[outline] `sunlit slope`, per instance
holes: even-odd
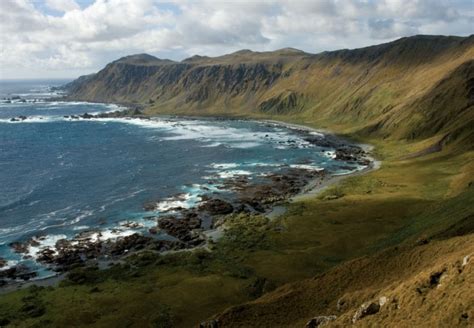
[[[411,140],[435,137],[444,144],[455,142],[471,147],[474,139],[470,127],[474,121],[474,37],[414,36],[389,43],[360,49],[334,51],[313,55],[294,49],[283,49],[278,51],[261,53],[244,50],[232,54],[214,58],[195,56],[180,62],[159,59],[148,55],[137,55],[122,58],[109,64],[98,73],[77,80],[69,85],[72,98],[86,100],[120,102],[144,105],[149,113],[166,113],[196,115],[249,115],[259,117],[277,117],[330,128],[341,132],[386,138]]]

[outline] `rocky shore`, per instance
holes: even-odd
[[[244,213],[248,215],[260,215],[270,212],[274,206],[306,191],[311,182],[320,185],[331,176],[322,169],[317,169],[303,163],[300,165],[283,167],[278,171],[253,180],[243,175],[236,175],[220,181],[219,188],[231,192],[231,197],[227,193],[211,192],[199,195],[200,201],[192,208],[177,207],[159,210],[158,205],[161,199],[143,204],[143,209],[151,214],[145,218],[153,223],[151,228],[145,228],[141,225],[129,220],[121,225],[127,233],[119,229],[107,234],[99,230],[84,231],[70,239],[62,238],[47,246],[41,246],[45,236],[36,236],[26,241],[14,242],[9,245],[13,251],[25,259],[34,260],[58,273],[63,273],[78,267],[96,264],[101,261],[118,261],[123,257],[138,251],[146,250],[158,252],[182,250],[205,246],[209,241],[208,231],[222,227],[232,216]],[[310,144],[335,149],[333,159],[346,163],[351,163],[367,167],[371,166],[371,160],[367,153],[359,146],[350,144],[332,135],[322,135],[311,130],[292,128]],[[38,274],[22,264],[6,266],[6,261],[0,258],[0,286],[9,283],[34,279]],[[68,119],[137,118],[146,120],[151,119],[136,108],[127,110],[94,115],[90,114],[64,116]],[[23,120],[28,118],[13,118]]]

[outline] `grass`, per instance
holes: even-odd
[[[474,180],[471,166],[472,152],[450,158],[441,153],[413,160],[399,160],[393,155],[395,151],[389,147],[379,149],[379,154],[385,158],[382,168],[364,175],[347,178],[318,197],[288,204],[288,212],[281,218],[270,222],[261,216],[232,216],[227,219],[225,237],[210,246],[212,251],[202,249],[189,252],[160,255],[153,253],[140,253],[127,259],[127,263],[114,266],[102,272],[93,268],[77,269],[56,288],[30,288],[0,296],[0,322],[10,322],[12,326],[24,327],[45,326],[65,326],[72,322],[78,326],[98,326],[137,327],[147,325],[158,327],[190,327],[231,306],[249,301],[280,285],[314,276],[352,258],[374,253],[382,248],[444,229],[470,215],[473,210],[465,203],[474,198],[467,182]],[[338,195],[327,199],[326,195]]]
[[[364,175],[347,178],[318,196],[289,204],[287,214],[271,223],[261,217],[238,216],[228,218],[226,235],[207,250],[164,255],[141,253],[129,258],[126,263],[105,270],[77,269],[59,287],[18,291],[0,296],[0,325],[7,323],[20,327],[74,326],[121,327],[191,327],[230,306],[248,302],[278,286],[335,270],[340,279],[327,278],[325,287],[315,286],[316,291],[327,288],[327,299],[309,291],[304,304],[300,304],[309,284],[301,283],[299,289],[286,285],[282,287],[283,300],[279,308],[267,304],[269,313],[292,316],[301,320],[297,325],[302,326],[307,318],[297,313],[301,306],[312,312],[317,302],[320,310],[336,302],[338,290],[327,282],[347,283],[346,278],[360,287],[372,270],[370,262],[358,261],[362,268],[354,274],[348,268],[354,258],[373,254],[385,248],[428,238],[440,238],[471,232],[473,191],[474,171],[472,144],[472,108],[462,111],[469,100],[465,86],[472,74],[473,46],[455,46],[447,52],[430,48],[418,49],[411,39],[393,43],[392,50],[374,66],[369,61],[373,54],[361,55],[360,49],[352,51],[354,56],[346,61],[337,56],[323,57],[317,61],[287,62],[282,69],[293,73],[268,85],[259,80],[255,91],[247,85],[240,93],[218,92],[224,76],[204,73],[211,67],[206,63],[202,79],[185,88],[177,80],[157,91],[155,83],[144,82],[129,89],[116,88],[112,80],[123,76],[113,69],[107,73],[113,84],[92,83],[82,94],[83,99],[149,103],[146,111],[150,113],[268,118],[336,131],[355,140],[372,144],[377,158],[383,161],[382,168]],[[303,95],[297,103],[305,108],[289,115],[270,115],[257,111],[260,102],[296,90]],[[443,152],[410,159],[403,158],[437,143],[448,132],[453,137]],[[391,274],[384,271],[385,259],[382,255],[376,262],[382,280]],[[200,101],[187,101],[188,95],[199,96],[206,86],[210,96]],[[290,306],[284,299],[296,294],[296,301]],[[404,271],[404,264],[392,267],[395,273]],[[226,66],[223,71],[233,73],[233,67]],[[442,41],[435,41],[432,46],[443,45]],[[240,80],[228,80],[229,85]],[[384,256],[396,256],[387,251]]]

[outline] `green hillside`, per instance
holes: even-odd
[[[167,254],[142,251],[104,269],[78,267],[55,287],[32,287],[1,295],[0,300],[0,326],[27,327],[90,327],[306,327],[316,327],[317,317],[330,316],[327,327],[470,327],[474,319],[474,261],[474,37],[415,36],[367,48],[310,54],[291,48],[261,53],[244,50],[217,58],[194,56],[180,62],[159,59],[145,54],[125,57],[109,64],[98,73],[80,78],[67,86],[70,99],[125,103],[142,107],[147,114],[165,114],[234,116],[250,118],[268,118],[322,128],[374,146],[373,155],[382,162],[381,167],[366,174],[349,177],[315,195],[311,195],[286,204],[287,212],[273,221],[259,215],[232,215],[224,218],[226,230],[222,238],[205,249]]]
[[[437,136],[445,144],[460,142],[471,148],[474,140],[470,126],[473,122],[474,86],[474,37],[414,36],[389,43],[360,49],[329,52],[313,55],[294,49],[284,49],[272,52],[254,52],[246,50],[215,58],[195,56],[179,62],[163,60],[147,55],[130,56],[115,61],[96,74],[70,84],[69,89],[73,99],[144,104],[150,114],[166,113],[196,115],[242,115],[258,117],[276,117],[286,120],[296,121],[367,137],[374,136],[384,138],[412,140]]]

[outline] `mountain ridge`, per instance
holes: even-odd
[[[294,49],[282,49],[272,52],[256,52],[245,50],[217,57],[194,56],[177,62],[142,54],[124,57],[109,64],[96,74],[80,78],[67,85],[70,99],[93,101],[130,103],[144,105],[148,114],[220,115],[287,116],[319,126],[357,135],[410,140],[414,139],[451,136],[446,142],[459,142],[465,145],[473,145],[474,135],[464,126],[473,120],[472,111],[465,109],[472,108],[474,101],[472,94],[474,82],[474,35],[464,37],[423,35],[403,38],[384,44],[349,50],[345,49],[317,54],[310,54]],[[434,101],[440,92],[455,95],[454,106],[446,107],[447,98],[441,103]],[[456,113],[463,113],[461,122]]]
[[[143,54],[119,59],[95,74],[83,77],[68,85],[69,99],[124,103],[139,107],[148,115],[163,114],[267,119],[326,129],[374,146],[370,153],[382,163],[377,169],[342,179],[320,191],[281,205],[286,213],[270,220],[264,215],[216,217],[222,229],[222,236],[207,247],[188,252],[158,253],[151,249],[129,255],[125,260],[100,271],[97,265],[76,268],[56,287],[38,287],[19,290],[0,298],[0,321],[14,326],[35,325],[68,326],[73,320],[77,326],[143,326],[216,328],[231,327],[411,327],[471,327],[474,316],[473,282],[474,230],[474,38],[470,37],[416,36],[365,48],[309,54],[296,52],[258,53],[244,51],[218,57],[193,56],[180,62],[168,62]]]

